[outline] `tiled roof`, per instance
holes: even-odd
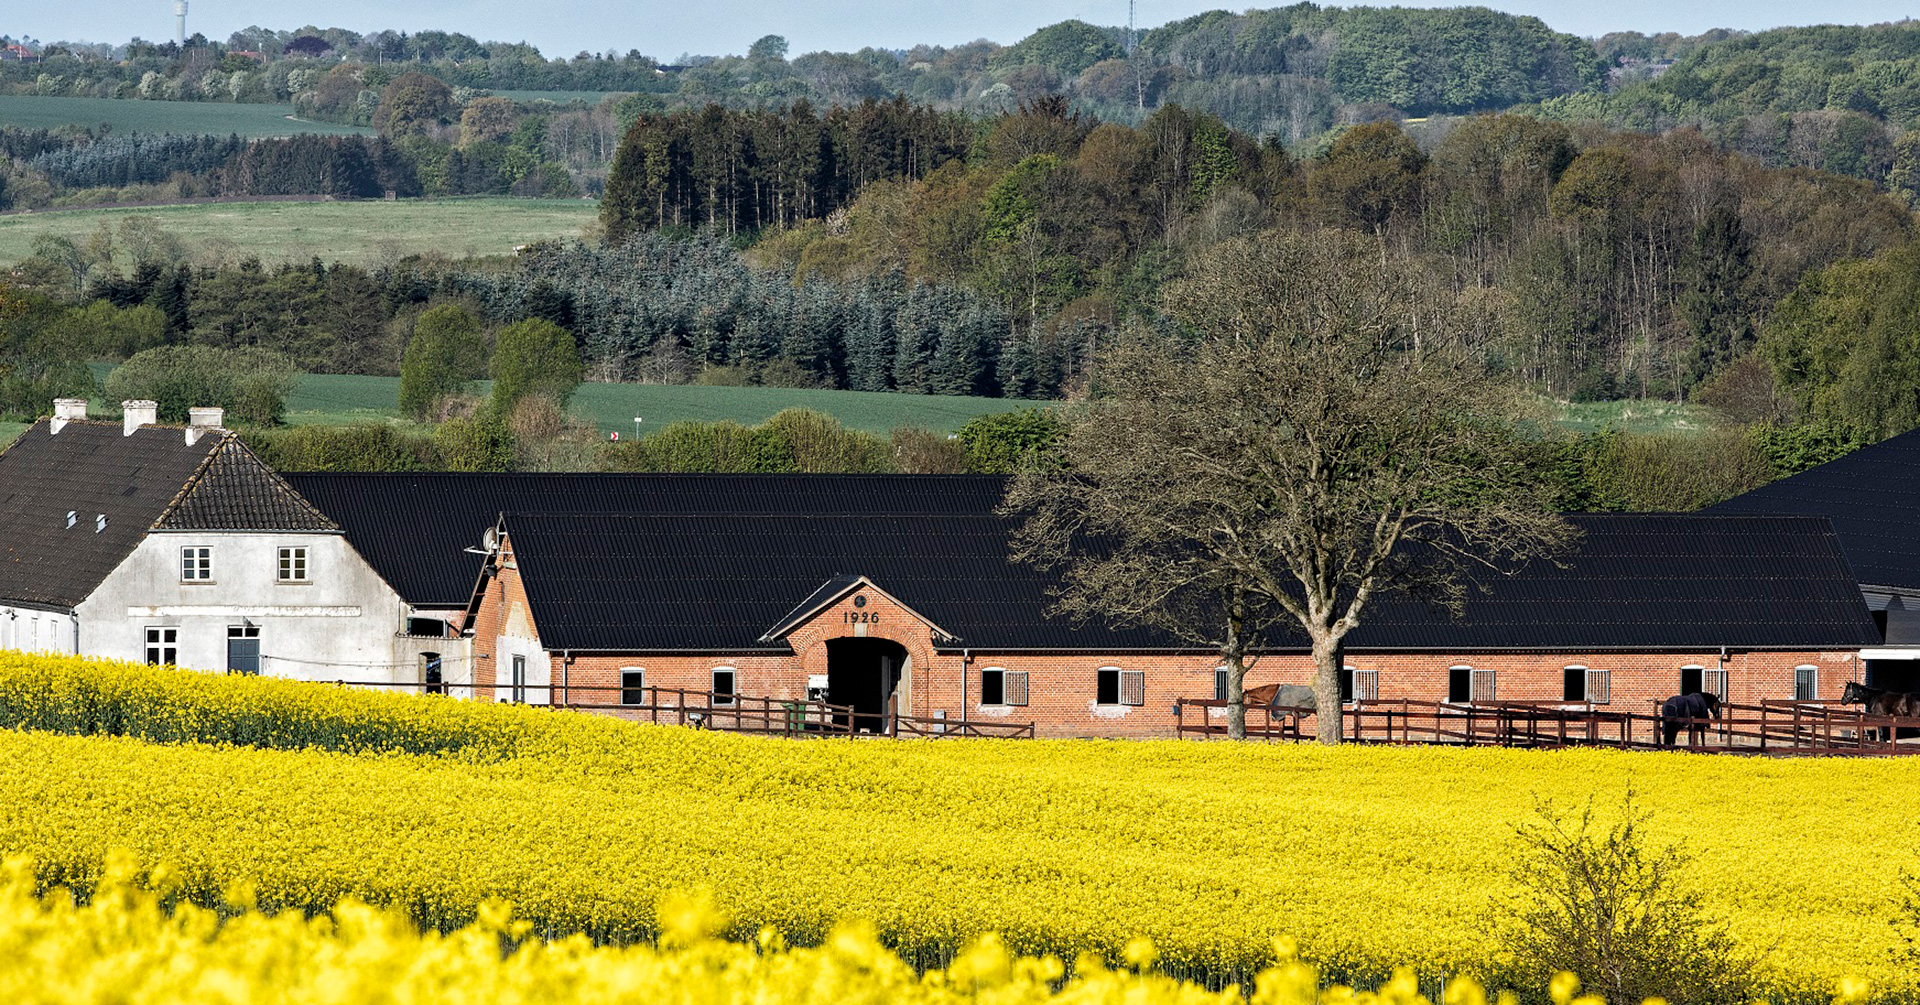
[[[316,532],[337,531],[339,526],[313,506],[236,437],[222,436],[220,443],[153,526],[157,530],[293,531]]]
[[[1762,487],[1709,508],[1706,512],[1721,514],[1783,514],[1826,517],[1830,520],[1860,584],[1920,593],[1920,429],[1859,450],[1835,460]]]
[[[189,446],[180,428],[146,427],[124,436],[120,423],[73,421],[55,435],[46,419],[35,424],[0,455],[0,600],[67,609],[84,600],[133,549],[226,436],[217,433]]]
[[[658,512],[643,514],[508,514],[505,523],[543,641],[555,649],[626,651],[762,649],[761,635],[828,583],[861,574],[972,648],[1014,650],[1111,650],[1188,648],[1152,630],[1071,624],[1047,615],[1052,578],[1008,559],[1009,521],[957,492],[946,511],[905,514]],[[1512,576],[1493,577],[1469,594],[1462,618],[1399,595],[1377,600],[1348,641],[1354,650],[1405,651],[1587,650],[1840,649],[1877,644],[1879,637],[1826,521],[1806,518],[1724,518],[1678,515],[1584,515],[1571,518],[1585,534],[1579,549],[1557,562],[1535,561]],[[1303,637],[1275,641],[1278,649],[1302,648]]]

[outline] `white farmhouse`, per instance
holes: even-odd
[[[189,427],[156,425],[154,402],[126,402],[121,423],[89,421],[84,400],[62,400],[53,419],[38,422],[0,456],[0,648],[97,656],[209,670],[358,683],[437,684],[443,659],[464,660],[463,641],[422,635],[407,603],[357,554],[338,527],[223,427],[220,409],[195,409]]]

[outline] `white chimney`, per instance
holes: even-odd
[[[150,400],[130,400],[122,402],[123,416],[123,435],[130,436],[138,429],[144,426],[153,425],[157,422],[157,402]]]
[[[54,414],[50,424],[50,433],[56,435],[70,422],[87,419],[88,399],[62,398],[54,400]]]
[[[223,429],[224,409],[219,407],[196,407],[189,409],[189,424],[185,432],[185,442],[189,445],[195,444],[206,433]]]

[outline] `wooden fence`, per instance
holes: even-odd
[[[628,688],[615,685],[520,685],[520,692],[548,692],[551,700],[536,706],[593,712],[633,721],[754,734],[790,736],[872,735],[931,738],[1034,738],[1034,723],[918,717],[892,713],[862,713],[853,707],[812,701],[651,686]],[[478,688],[488,688],[499,701],[511,701],[512,685],[459,683],[425,684],[335,680],[321,683],[361,687],[392,688],[407,693],[473,697]]]
[[[1718,718],[1665,720],[1656,711],[1641,713],[1578,702],[1497,702],[1463,703],[1399,699],[1370,701],[1342,708],[1342,736],[1350,742],[1368,743],[1553,748],[1591,746],[1624,749],[1665,749],[1664,727],[1678,726],[1674,747],[1701,752],[1774,755],[1862,755],[1889,756],[1919,754],[1920,719],[1869,715],[1852,709],[1807,702],[1770,700],[1755,704],[1723,704]],[[1307,708],[1247,707],[1247,736],[1264,740],[1299,740],[1313,737],[1315,713]],[[1206,699],[1181,699],[1176,705],[1177,730],[1180,736],[1225,737],[1226,721],[1210,712],[1228,703]]]

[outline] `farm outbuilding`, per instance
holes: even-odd
[[[483,699],[598,706],[653,705],[663,691],[850,705],[858,726],[885,727],[891,716],[919,731],[961,730],[961,724],[1034,723],[1043,736],[1156,736],[1174,732],[1178,698],[1214,698],[1221,683],[1215,656],[1147,629],[1072,623],[1050,615],[1052,578],[1008,559],[1010,519],[997,512],[1005,483],[987,476],[747,475],[311,475],[289,476],[412,604],[447,605],[461,592],[474,669],[451,689]],[[1846,681],[1859,678],[1858,652],[1881,639],[1829,523],[1821,517],[1576,516],[1584,541],[1574,554],[1475,584],[1461,617],[1408,598],[1387,598],[1351,637],[1345,691],[1359,700],[1566,701],[1646,712],[1657,697],[1708,689],[1734,701],[1836,700]],[[1306,681],[1310,672],[1304,643],[1281,639],[1254,664],[1248,683]]]

